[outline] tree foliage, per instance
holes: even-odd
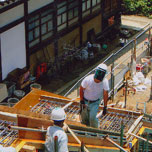
[[[152,0],[123,0],[124,4],[124,11],[122,11],[126,14],[137,14],[147,16],[149,17],[152,16]]]

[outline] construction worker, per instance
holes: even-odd
[[[3,147],[1,144],[0,147],[0,152],[16,152],[15,148],[11,147]]]
[[[68,139],[66,134],[62,128],[64,125],[64,121],[66,117],[65,111],[61,108],[60,107],[56,107],[56,108],[52,110],[51,117],[51,118],[54,122],[54,125],[53,126],[49,126],[47,129],[45,145],[46,152],[56,152],[56,149],[55,151],[56,147],[58,150],[57,152],[68,152],[68,148],[67,143],[68,145]],[[54,141],[56,137],[57,141],[57,148],[56,146],[55,148],[55,143]]]
[[[107,67],[105,64],[102,64],[98,65],[95,71],[95,74],[92,74],[86,77],[82,82],[80,88],[80,109],[81,119],[82,123],[92,127],[98,128],[98,120],[96,117],[99,107],[100,100],[101,96],[102,91],[103,92],[104,106],[103,111],[103,115],[105,115],[107,111],[107,107],[108,95],[109,85],[108,81],[105,77],[105,76],[107,72]]]

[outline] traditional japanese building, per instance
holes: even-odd
[[[73,48],[79,48],[88,41],[92,41],[113,29],[118,28],[121,23],[121,0],[55,0],[57,1],[51,0],[0,0],[0,81],[4,80],[10,72],[17,68],[22,68],[26,67],[30,69],[32,73],[38,65],[43,62],[59,62],[58,58],[64,53],[66,47],[70,45]]]

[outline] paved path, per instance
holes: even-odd
[[[121,19],[122,17],[122,24],[127,25],[131,26],[129,25],[131,25],[135,27],[140,27],[140,28],[144,26],[145,24],[150,23],[151,27],[152,25],[152,19],[150,19],[146,17],[142,16],[128,15],[122,15]]]

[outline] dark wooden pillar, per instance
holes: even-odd
[[[0,83],[2,80],[2,64],[1,61],[2,63],[1,52],[1,35],[0,37]]]
[[[80,42],[80,46],[82,46],[83,41],[83,36],[82,38],[83,34],[82,20],[82,0],[79,0],[79,15],[78,13],[79,17],[79,21],[78,19],[79,23],[79,30],[80,40],[79,44]]]
[[[53,29],[54,41],[54,47],[55,61],[58,57],[58,38],[57,25],[57,5],[58,1],[54,1],[54,10],[53,15],[54,13],[53,18],[53,23],[54,31]]]
[[[102,28],[101,26],[101,33],[103,30],[103,24],[104,12],[104,7],[105,1],[103,1],[105,0],[101,1],[101,24]]]
[[[24,1],[24,11],[25,25],[25,40],[26,54],[26,65],[28,69],[30,65],[30,59],[29,61],[30,55],[29,49],[28,36],[28,1]]]

